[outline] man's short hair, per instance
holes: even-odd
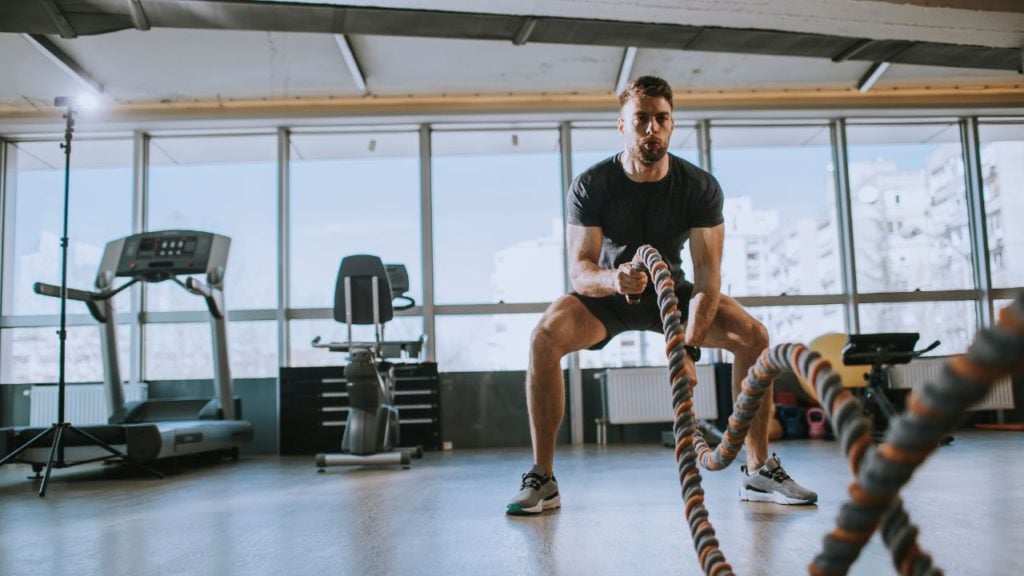
[[[642,95],[648,97],[663,97],[669,104],[671,108],[673,105],[673,96],[672,89],[668,83],[662,78],[654,76],[641,76],[630,81],[619,95],[620,108],[624,106],[628,100],[637,95]]]

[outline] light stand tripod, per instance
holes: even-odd
[[[889,388],[888,369],[895,364],[904,364],[936,348],[941,343],[937,340],[923,350],[913,350],[920,335],[916,333],[882,333],[880,334],[851,334],[843,351],[843,364],[848,365],[870,365],[872,370],[864,375],[866,383],[863,389],[863,407],[865,414],[873,416],[875,426],[874,435],[876,440],[883,439],[891,420],[897,416],[899,412],[887,395]]]
[[[69,467],[90,462],[119,458],[161,478],[162,474],[143,465],[89,433],[67,422],[65,416],[65,359],[67,283],[68,223],[71,145],[74,128],[74,119],[75,109],[70,99],[65,97],[57,97],[54,106],[66,108],[64,116],[66,123],[64,141],[61,145],[65,155],[65,163],[63,207],[63,227],[61,241],[62,255],[61,270],[59,338],[58,394],[58,416],[56,422],[10,453],[0,459],[0,466],[14,459],[38,441],[52,433],[53,437],[52,445],[39,491],[39,496],[44,498],[52,469]],[[65,434],[70,432],[77,435],[90,443],[106,450],[110,454],[101,457],[69,462],[65,458]]]

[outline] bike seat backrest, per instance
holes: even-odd
[[[352,323],[363,325],[374,324],[374,315],[372,289],[372,279],[377,278],[378,290],[379,322],[383,323],[391,320],[394,315],[392,303],[392,288],[384,265],[379,257],[371,255],[350,255],[342,260],[337,277],[334,307],[334,319],[339,322],[347,322],[345,290],[345,279],[350,277],[352,312]]]

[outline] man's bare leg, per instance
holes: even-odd
[[[750,425],[745,443],[748,470],[757,470],[765,463],[769,455],[768,426],[768,419],[770,415],[770,403],[773,397],[773,386],[769,385],[765,392],[764,399],[761,403],[755,416]],[[734,356],[732,371],[732,390],[734,402],[740,392],[743,379],[745,378],[750,367],[754,365],[760,353],[750,356],[748,351],[733,352]]]
[[[543,466],[547,476],[553,475],[553,463],[557,434],[563,417],[565,402],[564,384],[560,362],[565,355],[591,346],[604,339],[608,333],[603,325],[575,296],[565,295],[558,299],[547,309],[531,336],[530,355],[526,381],[527,399],[534,459],[535,464]]]
[[[732,298],[722,295],[715,318],[704,342],[706,346],[726,349],[734,355],[732,371],[732,392],[734,401],[741,391],[741,383],[762,352],[768,345],[768,334],[766,328],[749,314]],[[769,455],[768,440],[768,421],[770,410],[768,403],[772,397],[772,386],[766,392],[767,402],[762,402],[755,417],[751,423],[745,443],[748,470],[756,470],[764,464]]]

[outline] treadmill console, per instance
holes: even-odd
[[[117,241],[123,242],[120,256],[117,263],[116,276],[138,278],[150,281],[165,280],[177,275],[202,274],[216,268],[225,267],[230,239],[224,236],[207,232],[179,230],[140,233]]]

